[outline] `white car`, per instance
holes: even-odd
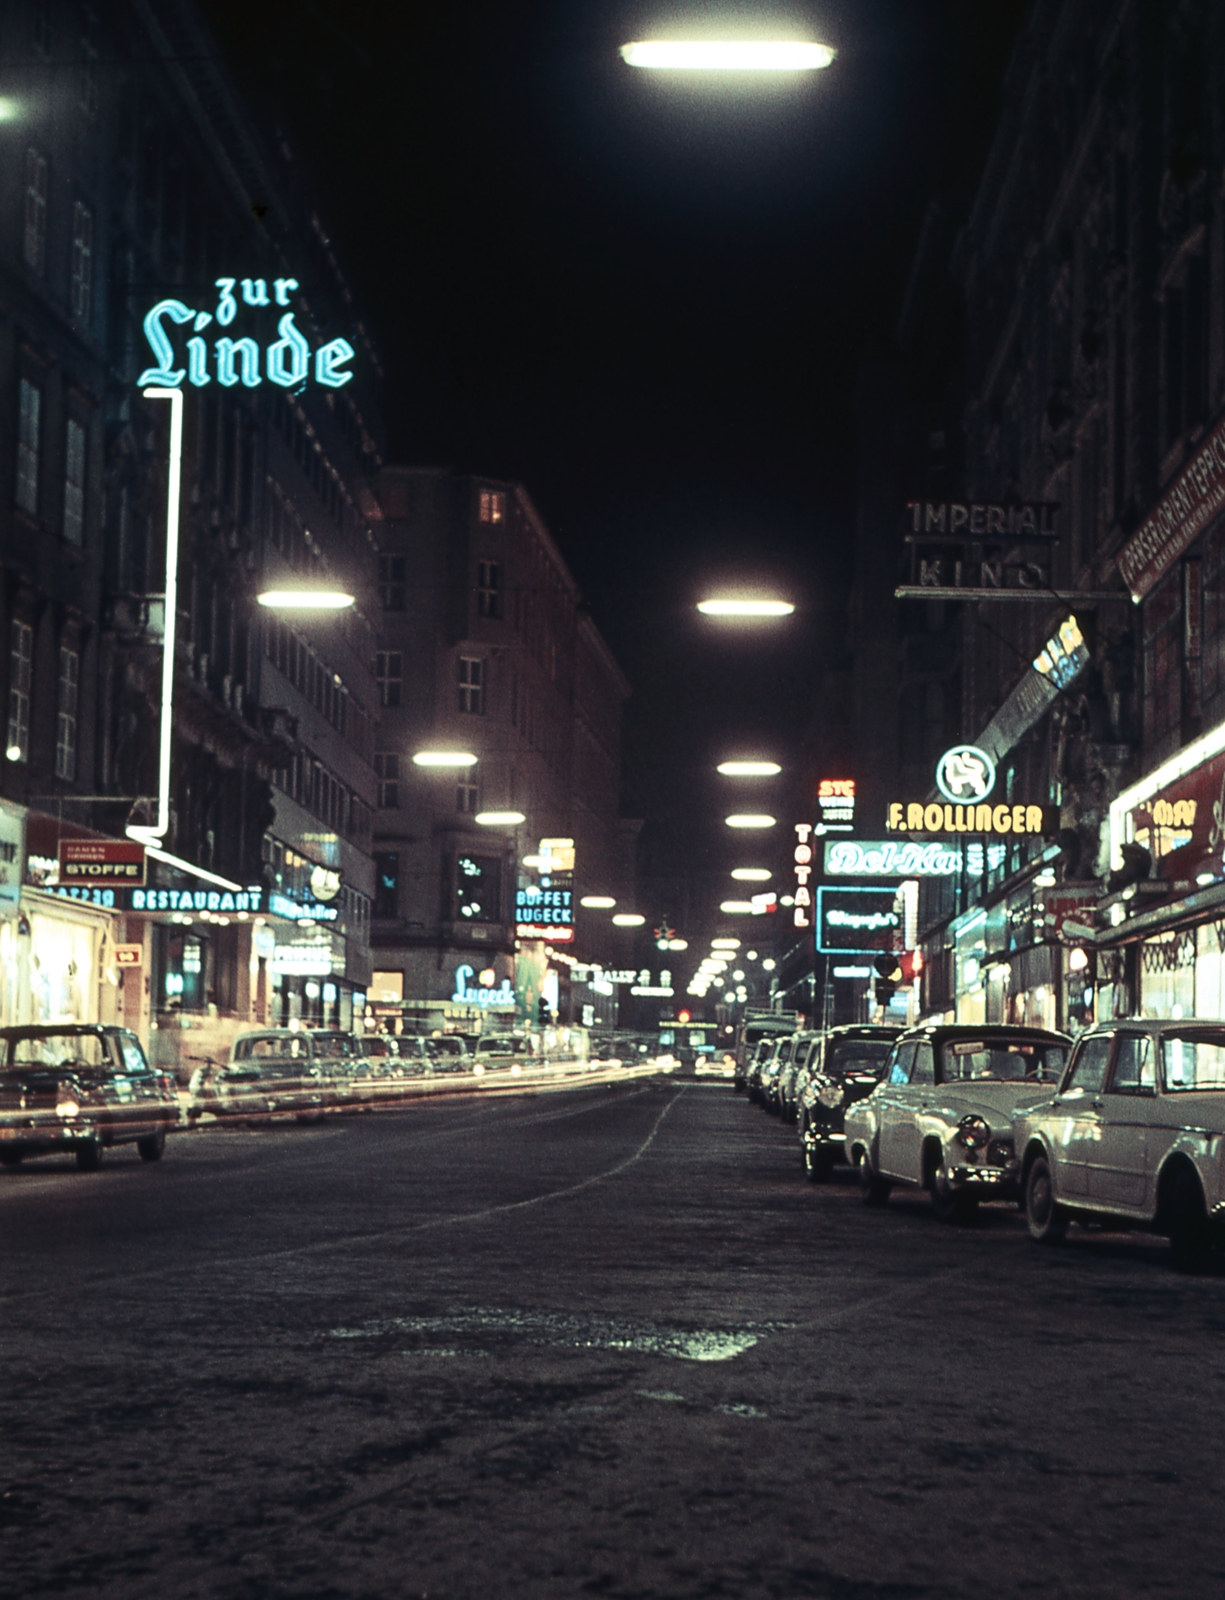
[[[1131,1019],[1098,1025],[1082,1034],[1055,1095],[1019,1113],[1014,1126],[1030,1234],[1041,1243],[1059,1241],[1071,1220],[1108,1219],[1168,1235],[1179,1265],[1196,1265],[1205,1255],[1225,1224],[1225,1021]]]
[[[844,1127],[846,1155],[859,1174],[862,1197],[868,1205],[883,1205],[896,1184],[929,1191],[936,1216],[945,1221],[970,1221],[981,1198],[1020,1199],[1019,1168],[1014,1148],[1013,1123],[1015,1109],[1049,1097],[1065,1068],[1073,1040],[1065,1035],[1022,1025],[930,1025],[904,1033],[894,1046],[881,1082],[871,1094],[846,1109]]]

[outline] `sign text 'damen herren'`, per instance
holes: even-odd
[[[988,803],[959,805],[950,803],[894,802],[888,807],[887,830],[892,832],[954,834],[967,833],[997,836],[1012,835],[1043,835],[1058,832],[1059,825],[1059,808],[1023,803]]]

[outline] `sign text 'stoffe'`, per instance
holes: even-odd
[[[134,887],[144,884],[146,879],[145,846],[126,840],[61,839],[59,843],[58,877],[61,884]]]

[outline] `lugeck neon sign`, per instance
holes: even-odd
[[[221,277],[214,281],[220,295],[213,311],[195,310],[176,298],[160,299],[143,318],[143,330],[156,364],[145,369],[137,380],[138,387],[179,388],[185,380],[194,387],[204,387],[215,379],[222,387],[258,387],[265,379],[285,389],[297,390],[306,384],[313,370],[315,383],[336,390],[352,380],[353,372],[342,370],[357,352],[348,340],[338,336],[314,349],[295,323],[293,310],[286,309],[276,323],[277,339],[263,347],[251,334],[212,336],[211,341],[203,335],[213,324],[228,329],[239,315],[240,303],[249,308],[290,307],[290,293],[300,287],[295,278],[274,278],[271,299],[267,279]],[[191,336],[185,340],[186,366],[180,366],[169,328],[191,324]]]

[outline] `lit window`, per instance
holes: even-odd
[[[23,377],[20,381],[16,486],[16,505],[32,515],[37,514],[39,466],[41,391]]]
[[[77,768],[77,725],[78,719],[79,651],[68,647],[61,647],[59,654],[59,669],[57,691],[57,722],[55,768],[57,777],[69,781],[75,780]]]
[[[482,617],[501,619],[503,615],[502,570],[500,562],[483,561],[478,564],[478,614]]]
[[[400,775],[398,754],[393,752],[376,752],[374,758],[375,773],[378,780],[378,809],[399,809],[398,782]]]
[[[376,676],[379,688],[380,706],[387,708],[392,708],[401,706],[402,684],[402,655],[398,652],[379,652],[376,657]]]
[[[505,519],[505,493],[501,491],[481,490],[479,497],[479,516],[482,523],[498,524]]]
[[[47,160],[31,147],[26,153],[26,169],[23,253],[26,265],[39,274],[45,272],[48,183]]]
[[[86,461],[86,436],[84,427],[74,419],[68,419],[66,441],[63,527],[64,539],[78,547],[83,543]]]
[[[73,315],[82,322],[88,323],[92,309],[92,256],[93,214],[84,204],[77,202],[74,207],[73,222],[71,302]]]
[[[12,760],[28,760],[32,661],[33,627],[15,619],[11,624],[9,713],[6,749]]]
[[[474,815],[480,810],[480,786],[476,767],[460,771],[457,784],[456,810],[461,814]]]
[[[382,608],[387,611],[405,611],[405,560],[404,556],[379,555],[379,594]]]
[[[375,875],[375,895],[373,915],[379,918],[395,918],[398,914],[398,852],[381,852],[374,855]]]
[[[481,658],[460,657],[458,665],[459,700],[459,709],[461,713],[484,714],[484,689],[483,662]]]

